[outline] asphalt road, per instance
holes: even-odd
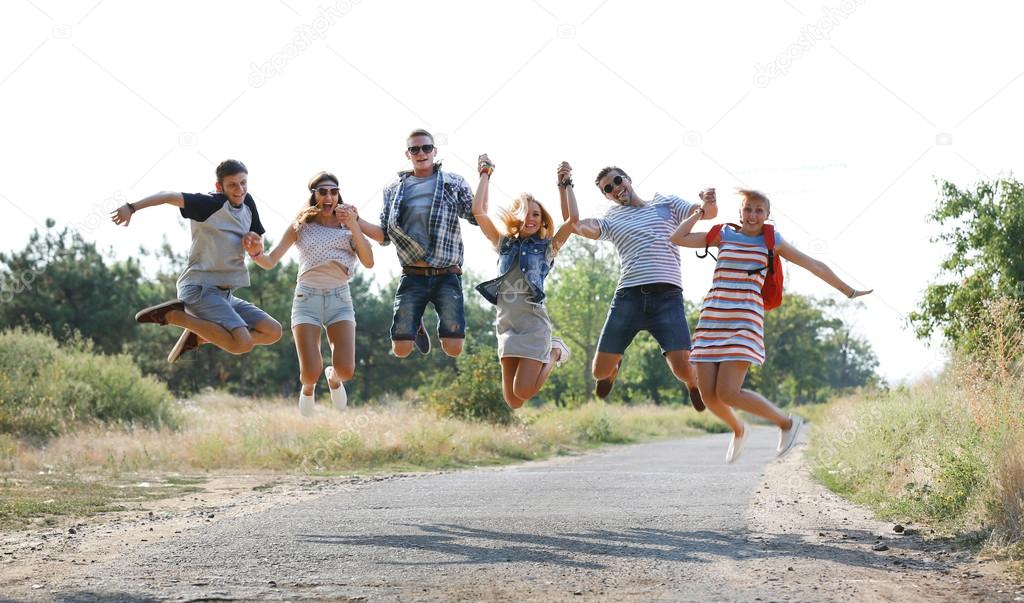
[[[616,448],[584,456],[524,465],[397,478],[347,488],[327,496],[208,524],[169,541],[135,546],[111,562],[90,566],[49,592],[55,600],[147,600],[318,599],[370,601],[511,601],[606,600],[610,601],[809,600],[833,599],[823,587],[832,572],[872,564],[866,556],[833,554],[828,544],[807,544],[801,536],[764,535],[749,525],[748,513],[767,464],[774,461],[776,430],[756,429],[738,463],[726,466],[722,460],[728,436],[719,435]],[[826,560],[837,568],[807,581],[785,571],[792,559]],[[869,598],[854,583],[841,598]]]

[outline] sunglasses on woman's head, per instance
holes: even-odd
[[[428,154],[434,150],[435,146],[432,144],[424,144],[426,145],[411,146],[407,149],[410,155],[415,155],[419,154],[421,150],[425,153]]]
[[[314,189],[317,195],[322,196],[326,196],[330,194],[332,196],[336,196],[340,195],[339,187],[319,187]]]
[[[614,189],[616,187],[622,184],[623,180],[623,176],[618,175],[613,178],[613,184],[606,184],[602,189],[605,194],[610,194]]]

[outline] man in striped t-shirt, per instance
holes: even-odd
[[[580,220],[576,232],[585,237],[613,242],[621,264],[620,279],[598,345],[592,371],[597,382],[595,392],[600,397],[605,398],[612,388],[625,350],[639,331],[646,330],[656,339],[675,377],[686,384],[692,405],[699,410],[704,408],[689,360],[691,342],[683,304],[679,247],[671,243],[670,237],[679,224],[695,211],[703,212],[702,219],[713,219],[718,215],[714,188],[700,192],[701,206],[684,201],[678,197],[656,194],[651,202],[642,199],[634,192],[629,176],[620,168],[612,166],[601,169],[596,179],[597,186],[607,198],[615,203],[602,218]]]

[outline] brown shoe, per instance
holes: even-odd
[[[170,364],[176,362],[183,353],[199,348],[199,339],[197,334],[192,331],[185,329],[168,355],[167,360]]]
[[[176,299],[143,309],[135,315],[135,320],[140,323],[153,323],[163,325],[167,325],[166,315],[169,311],[176,310],[184,311],[184,303]]]
[[[611,377],[597,380],[595,388],[595,395],[604,400],[609,394],[612,389],[615,379],[621,366],[622,361],[621,357],[616,366],[616,370]]]
[[[690,402],[693,408],[699,412],[704,411],[706,407],[703,401],[700,393],[698,388],[694,387],[688,389],[688,391]]]

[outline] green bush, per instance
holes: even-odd
[[[33,437],[50,437],[70,429],[75,422],[90,421],[136,423],[149,427],[178,426],[178,419],[172,407],[172,398],[165,385],[151,377],[144,377],[129,356],[106,356],[95,353],[88,343],[76,339],[63,348],[48,335],[16,329],[0,332],[0,432]]]
[[[503,424],[511,423],[515,414],[504,402],[501,384],[501,370],[494,349],[479,348],[474,350],[468,350],[457,359],[455,374],[437,375],[424,392],[427,403],[437,411],[441,416]]]

